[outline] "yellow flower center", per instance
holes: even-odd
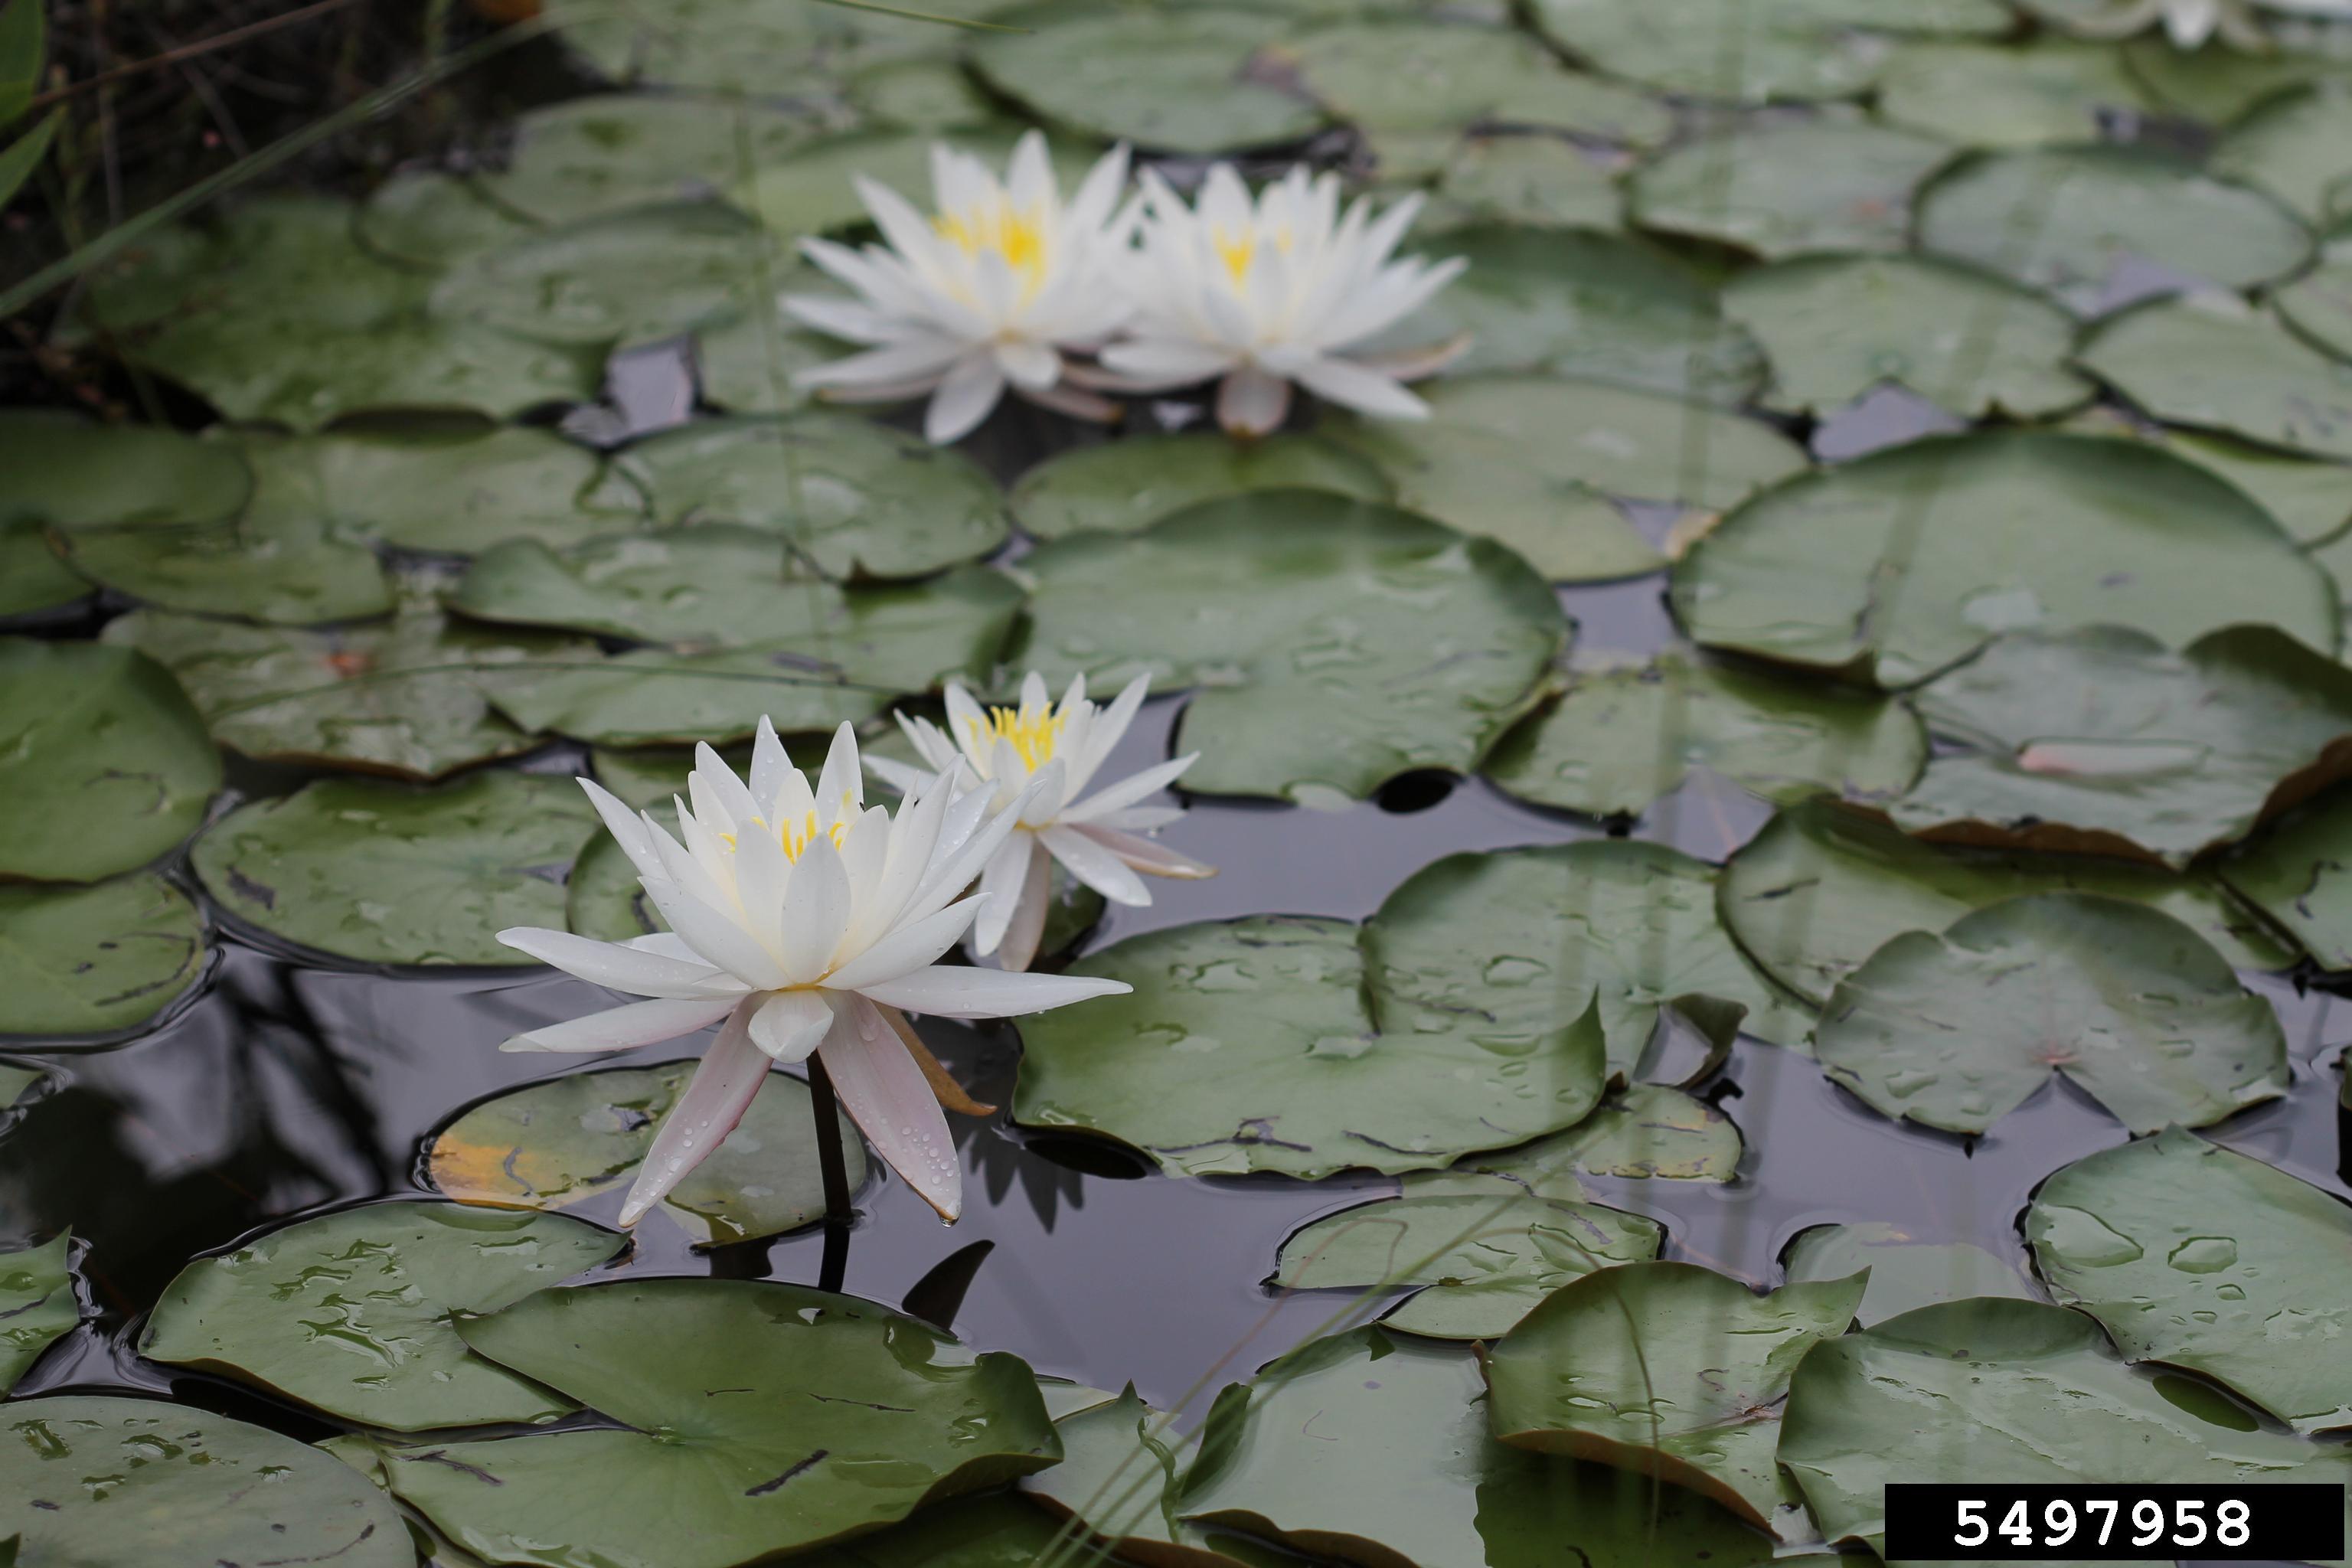
[[[1042,283],[1045,264],[1046,237],[1041,214],[1019,212],[1006,201],[975,206],[960,213],[942,213],[932,220],[937,232],[969,256],[975,257],[985,251],[1000,254],[1027,290],[1033,290]]]
[[[1237,234],[1218,227],[1212,232],[1212,244],[1236,285],[1244,281],[1259,247],[1259,237],[1253,229],[1245,229]],[[1276,230],[1266,239],[1276,251],[1286,254],[1292,249],[1294,236],[1287,226]]]
[[[1066,715],[1045,710],[1024,714],[1019,710],[1001,707],[991,709],[985,724],[976,718],[966,719],[979,749],[984,755],[999,739],[1009,741],[1028,769],[1033,772],[1053,759],[1060,734],[1066,723]]]
[[[779,841],[787,860],[794,863],[811,844],[820,836],[815,811],[810,810],[797,827],[788,822],[777,830]],[[838,849],[843,846],[850,826],[845,816],[822,833]],[[723,832],[718,836],[732,851],[737,847],[737,835]],[[752,817],[751,823],[763,828],[770,826],[762,818]]]

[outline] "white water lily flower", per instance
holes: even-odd
[[[2258,8],[2297,16],[2352,20],[2352,0],[2125,0],[2116,7],[2074,23],[2072,30],[2082,36],[2102,38],[2130,37],[2160,22],[2176,48],[2196,50],[2217,34],[2231,47],[2248,52],[2264,52],[2273,46],[2257,16]]]
[[[1058,708],[1053,705],[1042,676],[1028,674],[1018,708],[984,710],[958,684],[947,688],[948,728],[945,732],[926,720],[900,715],[900,726],[930,768],[955,771],[959,785],[999,813],[1015,813],[1017,824],[980,872],[980,891],[991,899],[972,927],[971,951],[978,956],[994,955],[1006,970],[1024,971],[1034,957],[1049,906],[1053,861],[1114,903],[1138,907],[1152,901],[1138,873],[1185,879],[1213,876],[1213,869],[1140,836],[1181,818],[1182,808],[1137,804],[1174,782],[1198,757],[1195,752],[1146,769],[1086,795],[1100,766],[1130,724],[1149,689],[1149,676],[1139,676],[1105,709],[1087,700],[1083,676],[1073,680]],[[927,775],[902,763],[870,756],[866,764],[887,782],[906,791],[919,788]]]
[[[857,300],[793,294],[782,301],[795,317],[825,333],[872,347],[793,378],[839,401],[896,401],[929,393],[925,434],[934,443],[952,442],[980,425],[1008,386],[1024,398],[1083,418],[1115,418],[1117,405],[1075,384],[1067,353],[1092,352],[1120,327],[1129,310],[1111,276],[1129,240],[1134,216],[1118,209],[1129,159],[1123,146],[1098,160],[1069,204],[1062,203],[1042,135],[1032,130],[1016,143],[1005,181],[973,156],[935,144],[931,157],[937,215],[928,220],[899,194],[860,174],[855,185],[886,242],[856,249],[816,237],[803,242],[809,259],[857,291]]]
[[[1396,202],[1375,220],[1369,198],[1359,198],[1341,216],[1339,177],[1328,173],[1312,180],[1302,164],[1263,191],[1255,204],[1232,166],[1212,168],[1192,208],[1152,172],[1145,172],[1142,245],[1126,272],[1136,308],[1128,338],[1103,350],[1101,362],[1138,390],[1162,389],[1222,377],[1216,406],[1221,425],[1235,434],[1260,435],[1277,427],[1287,414],[1293,383],[1328,400],[1376,416],[1425,417],[1427,407],[1401,384],[1439,369],[1464,346],[1458,342],[1386,360],[1347,352],[1415,311],[1465,268],[1465,261],[1391,258],[1423,204],[1418,195]]]
[[[743,1117],[772,1062],[794,1063],[816,1053],[846,1110],[884,1159],[950,1222],[961,1212],[961,1170],[927,1068],[936,1071],[899,1010],[964,1019],[1018,1016],[1130,989],[1121,982],[1010,973],[937,963],[962,936],[987,900],[959,896],[1013,832],[1026,796],[990,815],[988,797],[957,795],[945,773],[908,795],[898,814],[865,805],[858,749],[849,725],[841,725],[815,786],[790,764],[770,724],[761,722],[747,784],[706,745],[698,747],[676,837],[586,778],[580,781],[672,931],[614,944],[537,927],[503,930],[499,940],[583,979],[648,999],[509,1038],[505,1050],[604,1052],[656,1044],[724,1020],[715,1041],[658,1130],[620,1215],[630,1226],[710,1153]]]

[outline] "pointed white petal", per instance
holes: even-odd
[[[961,438],[982,422],[1002,396],[1005,381],[992,356],[985,351],[966,354],[947,372],[926,411],[925,437],[935,445],[947,445]]]
[[[1134,871],[1105,847],[1073,828],[1056,826],[1045,829],[1038,837],[1052,855],[1080,881],[1096,889],[1112,902],[1131,907],[1147,906],[1151,901],[1150,893]]]
[[[1148,875],[1192,879],[1215,876],[1215,868],[1150,839],[1140,837],[1112,826],[1088,823],[1069,829],[1098,844],[1132,868]]]
[[[846,930],[852,909],[852,893],[843,861],[829,838],[818,837],[804,848],[794,865],[784,905],[779,952],[791,984],[806,984],[824,974]]]
[[[863,994],[881,1004],[935,1016],[972,1019],[1019,1016],[1051,1009],[1099,996],[1124,994],[1132,989],[1126,983],[1082,976],[1030,974],[957,966],[939,965],[915,972],[886,984],[866,987]]]
[[[995,962],[1005,971],[1024,972],[1035,958],[1050,908],[1052,896],[1050,858],[1041,843],[1031,846],[1032,870],[1022,890],[1019,906],[995,951]]]
[[[685,962],[625,945],[603,942],[568,932],[541,928],[510,928],[498,932],[498,941],[590,983],[644,996],[677,998],[720,996],[740,994],[745,986],[731,975],[701,962]]]
[[[1014,834],[992,856],[979,877],[978,891],[988,900],[972,927],[971,953],[982,957],[996,951],[1009,921],[1018,910],[1024,885],[1041,849],[1033,835]]]
[[[975,915],[985,908],[986,900],[977,898],[964,900],[929,916],[897,928],[820,982],[827,991],[855,992],[873,984],[880,984],[936,963],[968,931]]]
[[[1067,825],[1093,820],[1111,812],[1121,810],[1172,784],[1197,760],[1199,753],[1194,752],[1150,767],[1106,787],[1064,809],[1058,820]]]
[[[631,1049],[672,1039],[705,1027],[732,1011],[741,1000],[740,994],[713,998],[664,999],[638,1002],[520,1034],[502,1042],[501,1050],[512,1052],[599,1053]]]

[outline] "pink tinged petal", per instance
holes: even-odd
[[[952,1223],[961,1214],[961,1167],[942,1109],[919,1067],[878,1011],[861,997],[845,997],[817,1052],[842,1104],[879,1155],[944,1219]]]
[[[863,807],[863,779],[855,731],[850,724],[843,722],[835,731],[815,789],[815,808],[820,827],[828,828],[845,817],[855,816]]]
[[[648,997],[698,998],[741,994],[742,982],[700,962],[685,962],[633,947],[599,942],[568,932],[539,928],[510,928],[498,933],[499,942],[593,984]]]
[[[1087,823],[1070,830],[1096,842],[1134,869],[1148,875],[1191,879],[1202,879],[1217,875],[1214,868],[1183,855],[1155,841],[1104,825]]]
[[[847,993],[861,990],[870,984],[881,984],[932,964],[959,942],[987,903],[982,898],[966,899],[933,914],[895,929],[819,982],[829,992]]]
[[[753,1009],[748,1025],[752,1043],[772,1060],[787,1065],[801,1062],[812,1053],[834,1020],[834,1009],[824,995],[805,989],[772,993]]]
[[[1229,374],[1220,384],[1215,409],[1221,426],[1230,434],[1254,437],[1265,435],[1277,428],[1287,416],[1291,398],[1290,384],[1246,365]]]
[[[661,1121],[619,1215],[622,1226],[630,1227],[712,1152],[742,1119],[769,1072],[770,1059],[751,1040],[748,1024],[756,1004],[746,1000],[730,1013],[688,1083]]]
[[[961,966],[937,965],[867,989],[862,994],[875,1002],[912,1012],[950,1018],[974,1019],[1022,1016],[1132,990],[1126,983],[1084,976],[1021,973]]]
[[[1389,376],[1340,358],[1325,358],[1300,368],[1296,374],[1298,383],[1323,398],[1378,417],[1422,419],[1429,416],[1427,404]]]
[[[1120,405],[1110,399],[1065,384],[1045,388],[1013,387],[1015,394],[1026,402],[1071,417],[1098,424],[1115,424],[1123,417],[1124,412]]]
[[[1136,873],[1109,849],[1073,827],[1048,827],[1038,835],[1042,843],[1072,875],[1115,903],[1131,907],[1149,906],[1151,895]]]
[[[846,930],[852,910],[852,892],[843,861],[829,838],[819,837],[810,843],[794,864],[783,907],[779,951],[790,984],[806,984],[825,973]]]
[[[735,1010],[742,1001],[740,993],[727,996],[642,1001],[520,1034],[502,1042],[501,1050],[511,1052],[600,1053],[629,1049],[667,1041],[698,1030]]]
[[[926,410],[925,437],[935,445],[948,445],[964,437],[982,422],[1002,396],[1005,382],[992,355],[983,351],[967,354],[946,374]]]
[[[995,961],[1004,971],[1024,972],[1034,960],[1051,903],[1050,858],[1041,844],[1034,847],[1031,854],[1037,864],[1024,887],[1018,906],[996,949]]]
[[[777,795],[785,774],[792,771],[788,757],[769,718],[763,715],[761,719],[754,740],[750,792],[757,806],[757,814],[772,825],[777,819],[774,810]]]
[[[1137,803],[1176,781],[1197,760],[1199,753],[1195,752],[1152,766],[1107,786],[1087,798],[1065,808],[1059,819],[1067,825],[1093,820]]]
[[[1014,835],[991,858],[979,879],[978,892],[987,900],[972,927],[971,952],[976,957],[996,952],[1009,922],[1017,912],[1029,879],[1045,852],[1033,835]]]

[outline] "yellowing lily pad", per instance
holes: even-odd
[[[132,876],[79,889],[0,884],[0,1035],[47,1037],[115,1034],[145,1023],[184,994],[200,974],[209,955],[203,918],[184,892],[159,876]]]

